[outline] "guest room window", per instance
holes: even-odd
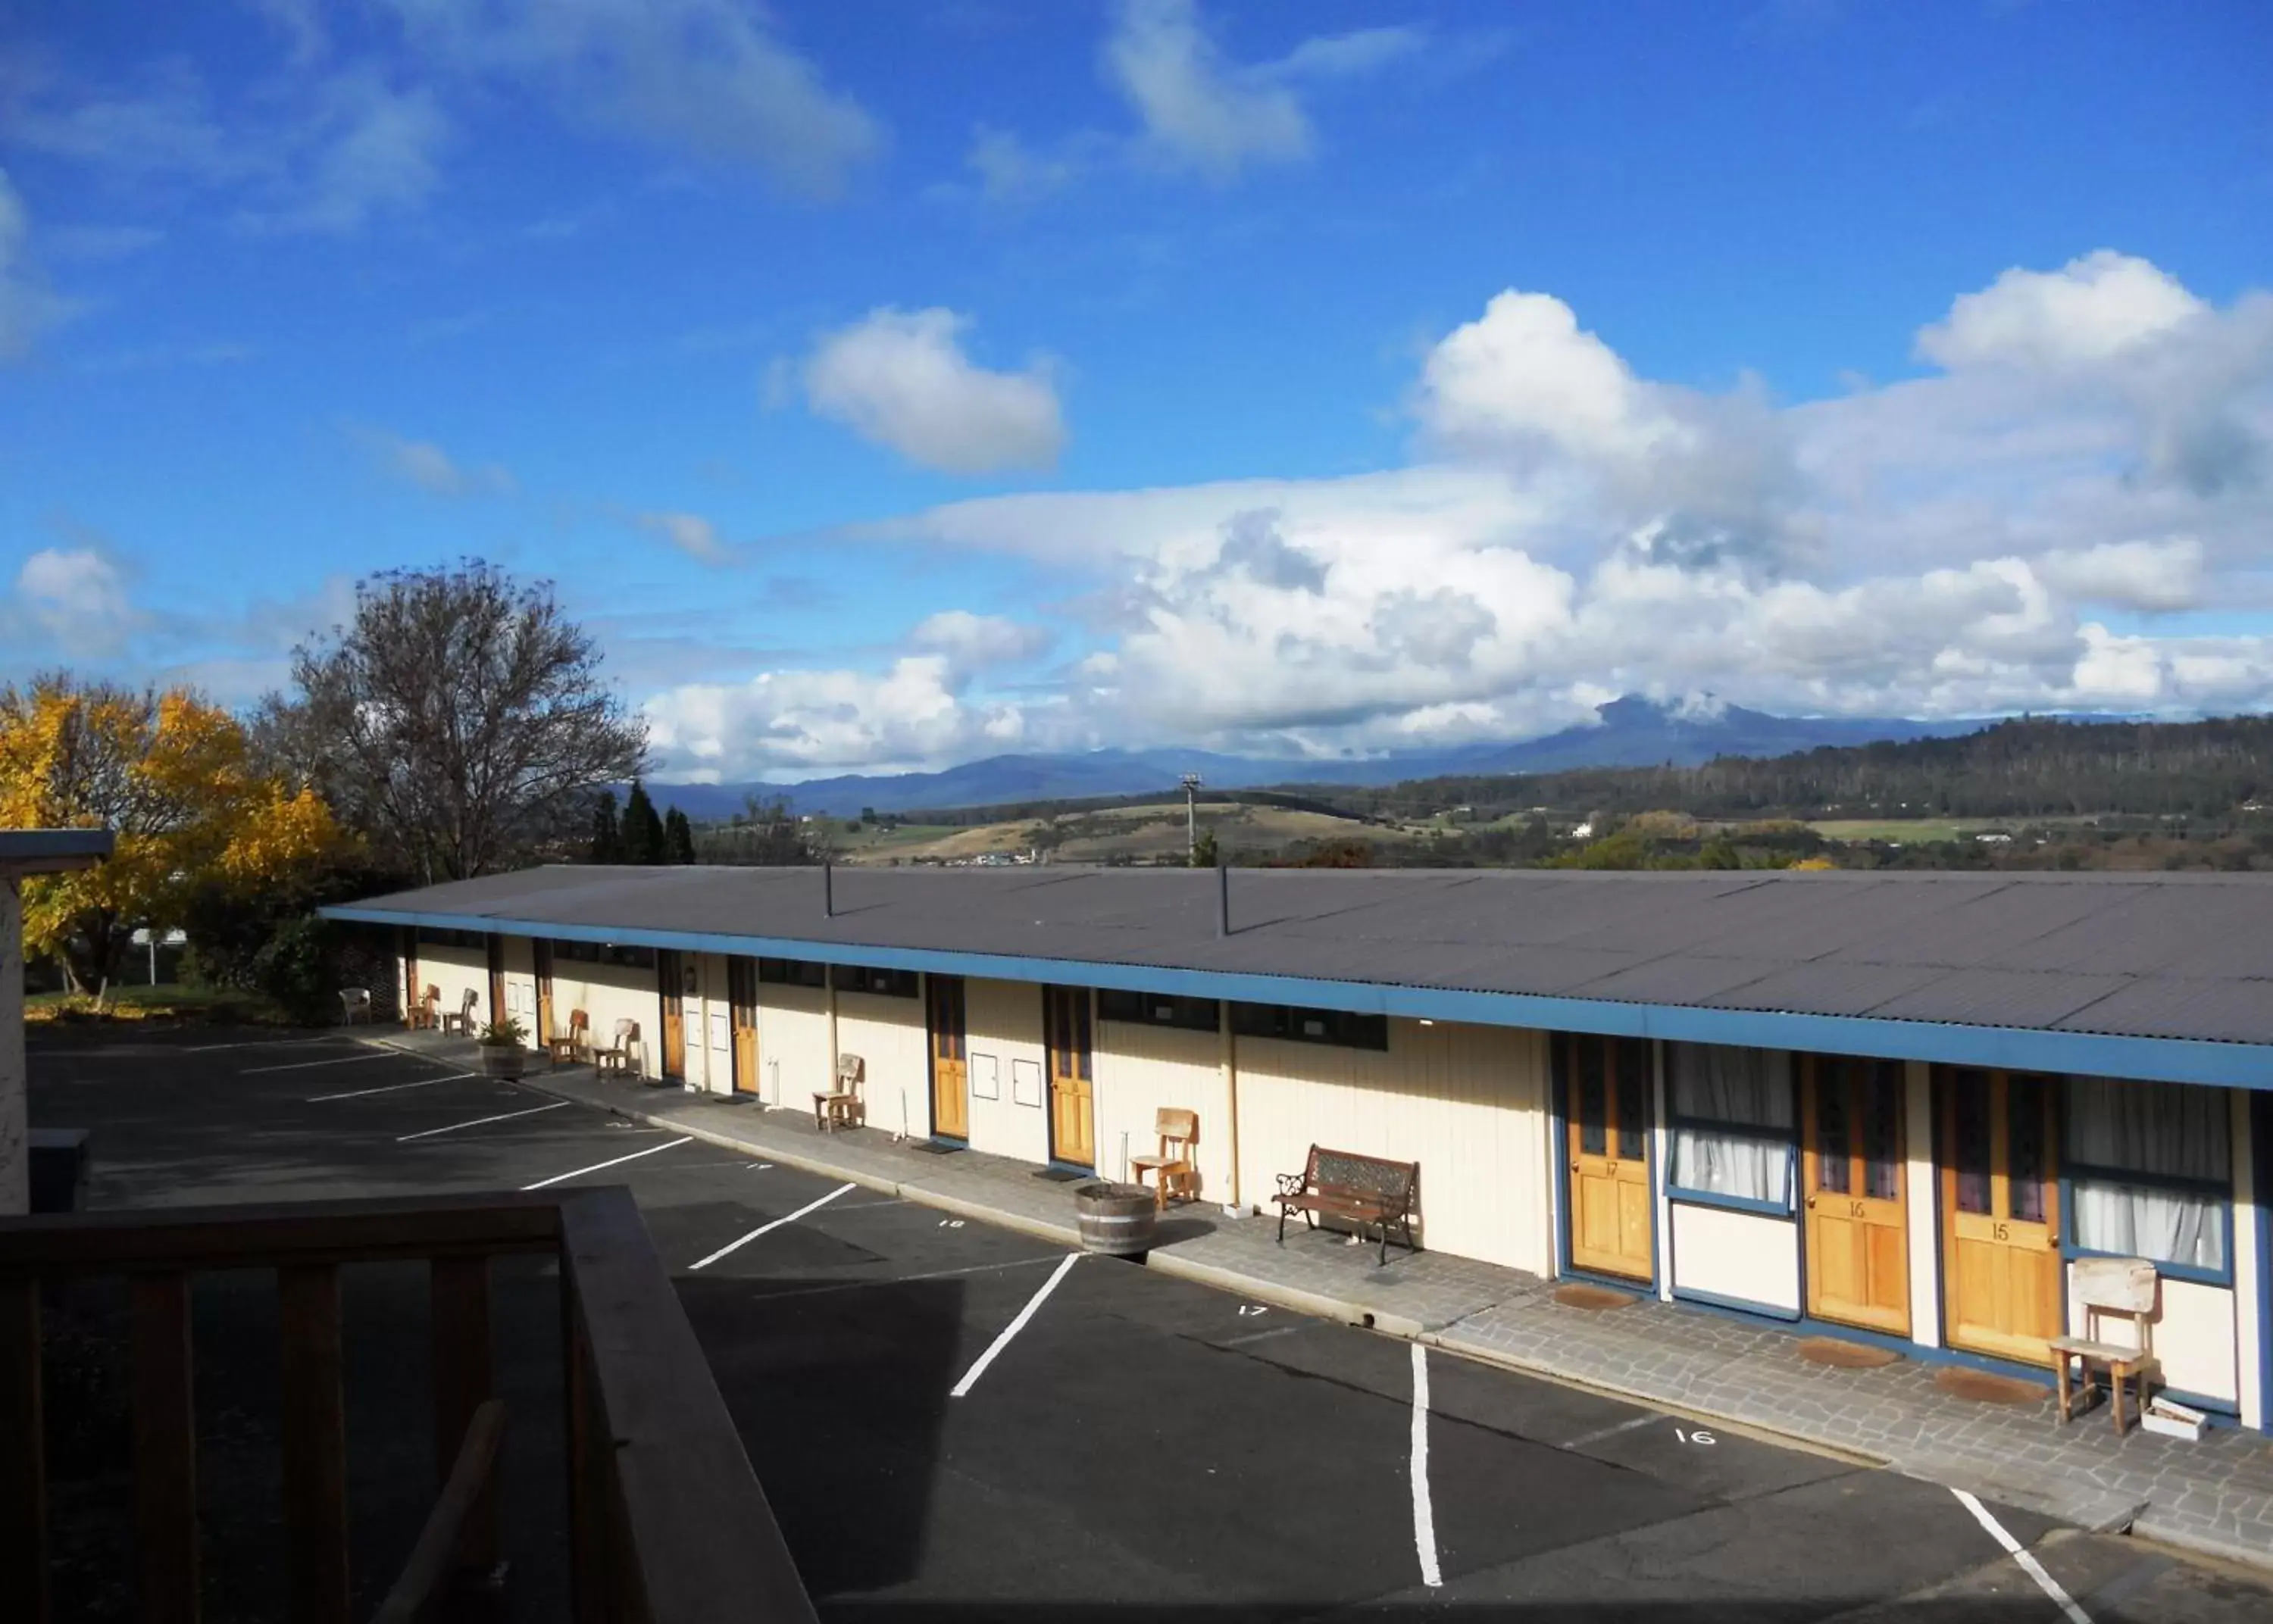
[[[2067,1081],[2066,1146],[2071,1188],[2072,1243],[2075,1250],[2143,1258],[2211,1276],[2227,1276],[2232,1163],[2229,1100],[2222,1089],[2073,1076]]]
[[[1665,1047],[1672,1144],[1669,1182],[1677,1194],[1687,1193],[1788,1211],[1791,1206],[1794,1101],[1791,1056],[1784,1051],[1669,1042]]]

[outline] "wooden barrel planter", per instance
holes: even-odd
[[[477,1045],[481,1074],[486,1076],[506,1078],[520,1078],[524,1073],[526,1052],[519,1044],[499,1044],[484,1043]]]
[[[1158,1209],[1156,1194],[1146,1186],[1101,1181],[1079,1186],[1075,1193],[1079,1233],[1085,1250],[1119,1257],[1143,1257],[1153,1245]]]

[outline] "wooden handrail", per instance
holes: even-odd
[[[48,1279],[87,1275],[217,1269],[257,1265],[316,1264],[557,1251],[561,1198],[542,1193],[454,1195],[442,1201],[409,1196],[330,1201],[180,1208],[11,1218],[0,1223],[0,1276],[26,1274]]]
[[[460,1552],[488,1493],[505,1433],[506,1411],[502,1400],[489,1399],[477,1408],[457,1454],[452,1471],[394,1586],[374,1616],[373,1624],[421,1624],[461,1568]]]

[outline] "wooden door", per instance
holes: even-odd
[[[1045,1029],[1048,1057],[1052,1161],[1092,1170],[1095,1164],[1091,994],[1088,988],[1044,987]]]
[[[491,933],[485,936],[485,943],[489,991],[489,1020],[492,1024],[506,1019],[507,1014],[504,942],[502,935]]]
[[[683,1080],[686,1068],[686,1049],[681,954],[674,949],[657,949],[657,969],[663,1041],[662,1074],[666,1079]]]
[[[553,953],[551,939],[538,939],[532,943],[536,991],[536,1042],[541,1046],[557,1035],[554,1024]]]
[[[1822,1056],[1803,1057],[1803,1189],[1804,1201],[1809,1314],[1906,1337],[1909,1331],[1904,1126],[1904,1067],[1901,1062]]]
[[[756,1096],[760,1093],[757,1021],[758,985],[756,960],[737,955],[728,960],[729,998],[732,1027],[732,1091],[739,1095]]]
[[[1654,1280],[1654,1207],[1648,1146],[1653,1120],[1652,1051],[1647,1041],[1565,1034],[1562,1038],[1570,1177],[1570,1259],[1572,1267],[1646,1281]]]
[[[925,983],[932,1087],[932,1138],[963,1141],[968,1136],[968,1066],[965,984],[962,977],[926,974]]]
[[[404,960],[404,1001],[400,1014],[406,1027],[412,1024],[416,1014],[422,1007],[423,990],[419,981],[420,970],[417,954],[417,934],[415,928],[404,927],[401,932],[401,949]]]
[[[2054,1081],[2039,1074],[1948,1067],[1937,1074],[1940,1122],[1939,1168],[1945,1260],[1944,1283],[1946,1334],[1951,1345],[2026,1363],[2050,1364],[2049,1338],[2061,1334],[2063,1321]]]

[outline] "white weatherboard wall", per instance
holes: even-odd
[[[1799,1226],[1796,1221],[1675,1200],[1671,1204],[1672,1278],[1676,1292],[1704,1292],[1716,1298],[1795,1316],[1801,1306]]]
[[[864,1099],[866,1126],[897,1134],[904,1125],[911,1137],[926,1134],[928,1119],[928,1072],[922,999],[840,991],[837,994],[837,1052],[859,1054],[865,1062]]]
[[[533,942],[527,937],[507,936],[503,940],[503,977],[505,984],[506,1013],[518,1018],[523,1029],[523,1048],[540,1049],[544,1035],[539,1030]]]
[[[2180,1390],[2234,1405],[2239,1396],[2234,1291],[2231,1288],[2165,1278],[2160,1280],[2158,1312],[2149,1320],[2149,1338],[2164,1381]],[[2076,1335],[2083,1335],[2084,1309],[2074,1289],[2074,1267],[2069,1268],[2068,1322]],[[2120,1315],[2103,1318],[2100,1324],[2108,1341],[2128,1341],[2128,1321]]]
[[[1049,1154],[1046,1068],[1040,989],[1034,984],[973,977],[965,981],[967,1051],[970,1083],[968,1144],[974,1149],[1037,1164],[1046,1163]],[[1019,1103],[1015,1080],[1021,1062],[1040,1087],[1029,1089],[1027,1103]],[[990,1085],[995,1097],[984,1097]]]
[[[809,1109],[813,1094],[827,1089],[834,1071],[829,1043],[829,992],[821,988],[761,982],[758,987],[758,1084],[762,1103],[771,1105],[791,1105]]]
[[[1098,1171],[1105,1177],[1124,1179],[1123,1134],[1130,1157],[1157,1151],[1156,1112],[1162,1108],[1189,1109],[1198,1115],[1198,1139],[1195,1156],[1203,1199],[1220,1202],[1229,1198],[1233,1141],[1222,1065],[1222,1038],[1218,1031],[1174,1029],[1138,1022],[1099,1021],[1096,1025],[1095,1086]]]
[[[1275,1174],[1301,1171],[1310,1144],[1421,1163],[1419,1232],[1429,1248],[1543,1274],[1549,1272],[1548,1189],[1536,1174],[1545,1165],[1547,1048],[1546,1035],[1528,1030],[1392,1019],[1387,1052],[1247,1037],[1237,1039],[1240,1180],[1245,1201],[1266,1211]]]
[[[731,1025],[727,957],[720,954],[699,953],[689,956],[697,971],[697,993],[684,1000],[687,1049],[686,1080],[690,1086],[719,1094],[731,1094],[733,1086]]]
[[[1924,1346],[1939,1347],[1942,1309],[1940,1298],[1939,1187],[1934,1160],[1932,1068],[1929,1063],[1913,1060],[1905,1063],[1905,1182],[1911,1340]]]
[[[556,1019],[565,1030],[570,1012],[580,1007],[589,1014],[590,1038],[596,1048],[604,1049],[612,1044],[616,1021],[627,1018],[639,1023],[640,1042],[634,1052],[641,1076],[661,1076],[661,1010],[655,968],[589,962],[555,955],[554,974]]]
[[[2240,1415],[2245,1425],[2263,1429],[2273,1407],[2273,1392],[2264,1391],[2262,1343],[2269,1318],[2268,1260],[2260,1250],[2257,1216],[2261,1203],[2273,1194],[2256,1186],[2251,1103],[2247,1090],[2232,1090],[2233,1117],[2235,1276],[2239,1313],[2237,1328],[2237,1362],[2241,1376]]]
[[[476,995],[473,1018],[477,1027],[488,1018],[488,978],[486,953],[483,946],[444,947],[422,939],[417,947],[418,977],[424,985],[439,988],[440,1014],[453,1015],[461,1008],[465,993],[470,990]]]

